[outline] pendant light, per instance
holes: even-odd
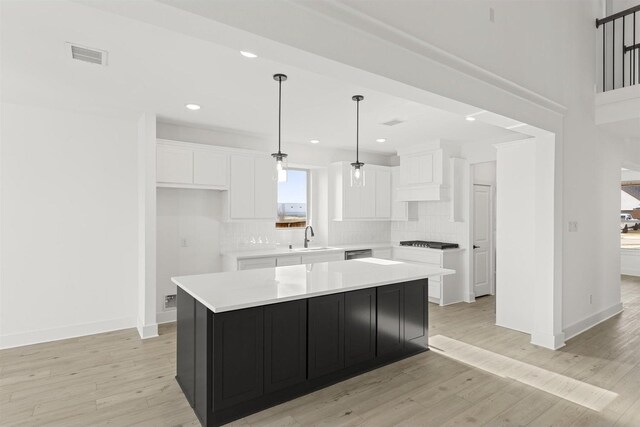
[[[356,162],[350,164],[352,165],[351,173],[351,187],[365,187],[365,178],[364,163],[359,161],[359,103],[365,98],[361,95],[354,95],[351,100],[356,101],[357,109],[356,134]]]
[[[276,167],[274,175],[274,180],[281,182],[287,182],[287,154],[281,152],[281,92],[282,82],[287,80],[287,76],[284,74],[276,74],[272,76],[274,80],[278,81],[279,86],[278,109],[278,152],[270,155],[276,159]]]

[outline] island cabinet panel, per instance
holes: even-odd
[[[185,396],[192,407],[194,406],[195,389],[195,313],[196,301],[186,292],[178,287],[177,292],[177,339],[176,372],[181,384]]]
[[[264,357],[264,392],[268,393],[283,389],[306,381],[307,345],[307,300],[300,300],[266,306],[264,310],[264,344],[265,348]]]
[[[404,283],[404,338],[405,350],[409,352],[420,349],[427,348],[428,344],[428,287],[422,280]]]
[[[344,353],[344,293],[336,294],[308,299],[308,317],[309,327],[308,334],[309,338],[308,347],[308,373],[309,379],[317,378],[337,371],[343,368],[345,360]]]
[[[263,394],[264,376],[264,338],[263,327],[264,307],[258,307],[216,314],[214,318],[213,368],[214,376],[214,408],[221,409],[255,398]]]
[[[348,367],[372,360],[376,355],[376,288],[371,288],[345,293],[345,366]]]
[[[212,387],[210,379],[212,368],[210,363],[212,352],[212,348],[213,336],[211,335],[213,314],[203,305],[196,302],[195,311],[195,357],[194,361],[195,371],[195,385],[194,389],[195,397],[193,406],[196,414],[204,425],[210,419],[211,405]]]
[[[393,357],[402,353],[404,349],[404,284],[395,284],[377,288],[377,353],[379,357]]]

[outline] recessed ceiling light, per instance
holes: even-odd
[[[185,107],[190,110],[195,111],[200,109],[201,107],[200,105],[196,104],[186,104]]]
[[[245,51],[240,51],[241,55],[247,58],[257,58],[257,55],[251,52]]]
[[[477,118],[470,116],[468,116],[464,118],[468,121],[475,121],[476,119]]]
[[[311,139],[309,142],[313,144],[317,144],[321,141],[317,139]]]
[[[382,143],[386,142],[386,138],[379,138],[375,140],[377,141],[375,142]]]

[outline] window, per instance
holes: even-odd
[[[307,170],[289,169],[287,181],[278,183],[277,196],[277,215],[276,228],[303,228],[307,226],[308,190],[308,178],[309,174]]]

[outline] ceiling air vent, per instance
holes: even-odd
[[[103,50],[82,46],[75,44],[70,43],[66,43],[67,48],[71,58],[75,60],[106,66],[107,64],[107,52]]]
[[[382,125],[390,126],[394,126],[396,125],[404,122],[403,120],[395,119],[385,122],[383,122]]]

